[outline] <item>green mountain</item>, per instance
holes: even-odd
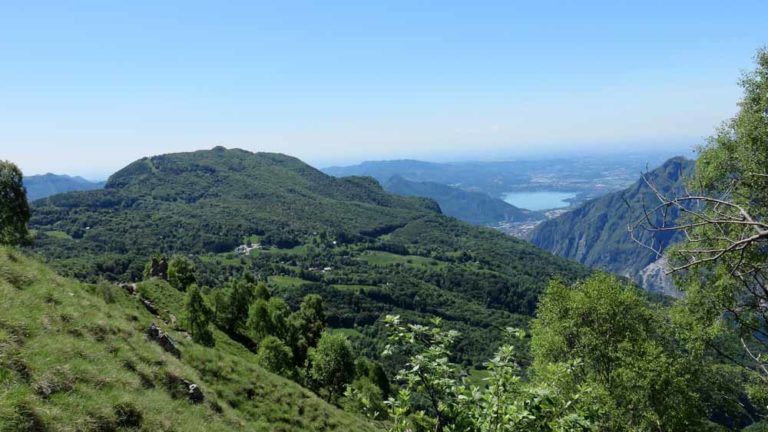
[[[500,199],[492,197],[484,193],[467,191],[455,187],[433,182],[417,182],[408,180],[396,174],[383,184],[384,189],[392,193],[405,196],[413,196],[430,198],[437,202],[444,214],[477,225],[489,225],[504,221],[509,222],[520,222],[538,220],[545,218],[541,213],[518,208]]]
[[[84,191],[98,189],[104,187],[104,182],[92,182],[80,177],[73,177],[65,175],[58,175],[49,173],[44,175],[36,175],[24,177],[23,182],[27,192],[28,199],[31,201],[61,193],[73,191]]]
[[[660,203],[654,193],[645,181],[641,179],[625,190],[594,199],[573,210],[540,224],[532,233],[530,241],[534,244],[566,258],[632,278],[646,288],[671,294],[676,293],[664,276],[663,262],[652,252],[632,240],[627,228],[642,215],[645,208],[651,208]],[[646,175],[649,182],[667,196],[678,196],[684,193],[685,180],[693,171],[694,161],[676,156]],[[647,236],[641,237],[645,241],[654,241],[658,249],[663,250],[678,238],[672,233],[660,233],[651,238]],[[670,209],[670,221],[679,217],[676,209]]]
[[[135,293],[105,282],[89,285],[60,277],[45,265],[12,249],[0,248],[0,346],[0,431],[93,430],[200,431],[369,431],[384,430],[324,402],[313,393],[288,380],[272,374],[259,367],[254,354],[214,328],[215,349],[191,342],[187,333],[176,327],[175,317],[182,317],[183,294],[162,281],[139,283]],[[174,356],[144,334],[154,322],[173,340],[179,354]],[[152,301],[159,310],[155,316],[140,302],[140,298]]]
[[[588,275],[588,269],[490,229],[473,226],[441,214],[435,201],[386,193],[374,179],[357,177],[339,179],[327,175],[289,156],[218,148],[206,151],[165,155],[138,160],[111,176],[104,190],[61,194],[34,203],[31,225],[36,234],[34,250],[46,257],[59,272],[85,280],[141,280],[144,265],[154,253],[192,255],[198,270],[198,283],[213,288],[222,286],[229,277],[247,271],[269,281],[273,289],[295,306],[306,293],[319,293],[326,299],[330,326],[347,329],[362,353],[376,358],[383,347],[382,327],[377,319],[384,313],[398,313],[417,323],[437,315],[466,336],[457,355],[475,365],[487,358],[499,344],[501,329],[509,325],[523,325],[534,310],[538,295],[551,278],[557,275],[570,280]],[[245,254],[235,254],[234,247],[251,242],[259,246]]]

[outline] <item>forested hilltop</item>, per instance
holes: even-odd
[[[531,235],[531,242],[560,256],[631,278],[647,289],[668,294],[677,294],[669,278],[664,276],[663,262],[657,263],[659,256],[650,249],[642,247],[633,240],[628,228],[658,203],[657,192],[677,197],[686,191],[686,182],[690,180],[695,162],[678,156],[667,161],[661,166],[646,174],[633,185],[625,190],[591,200],[575,209],[542,223],[535,228]],[[652,241],[655,248],[661,252],[675,241],[681,239],[682,235],[675,230],[642,237],[638,241]],[[670,208],[666,223],[674,222],[680,214],[679,209]]]
[[[442,215],[434,201],[389,194],[372,178],[356,177],[338,179],[324,174],[290,156],[218,148],[211,150],[143,158],[112,175],[104,190],[63,194],[33,203],[31,226],[35,231],[33,250],[43,255],[62,273],[93,282],[101,278],[128,282],[142,279],[145,264],[153,254],[190,256],[196,267],[198,284],[212,290],[247,271],[259,276],[295,306],[306,293],[319,293],[325,298],[330,326],[349,329],[360,350],[376,358],[383,342],[380,316],[395,312],[419,322],[438,315],[465,334],[459,356],[469,364],[480,365],[498,346],[501,329],[509,325],[523,325],[534,312],[537,298],[551,276],[572,280],[588,275],[587,269],[490,229],[479,228]],[[246,253],[234,252],[239,245]]]

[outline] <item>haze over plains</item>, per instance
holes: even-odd
[[[429,160],[498,159],[589,153],[684,150],[699,143],[735,111],[740,91],[734,77],[749,66],[754,50],[768,39],[768,3],[761,1],[708,2],[535,2],[326,2],[133,2],[127,3],[39,1],[0,4],[0,158],[17,162],[28,175],[51,171],[100,179],[141,156],[222,146],[259,151],[276,151],[294,155],[320,167],[373,159],[416,158]]]

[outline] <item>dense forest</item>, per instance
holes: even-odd
[[[616,206],[616,237],[632,231],[641,250],[659,250],[661,240],[681,298],[652,297],[629,280],[575,264],[524,242],[444,216],[433,200],[388,194],[371,177],[333,178],[289,156],[224,149],[164,155],[138,160],[111,176],[104,189],[55,195],[29,205],[20,170],[10,161],[0,165],[0,431],[93,430],[199,430],[457,432],[542,431],[762,431],[768,429],[768,382],[766,308],[768,298],[768,51],[758,51],[756,69],[741,78],[744,94],[738,113],[701,147],[695,165],[675,159],[649,177],[634,217],[623,216],[632,206]],[[676,184],[686,169],[691,173],[683,189]],[[578,237],[602,239],[598,232]]]

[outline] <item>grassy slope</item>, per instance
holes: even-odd
[[[257,366],[253,354],[216,331],[216,348],[205,348],[190,341],[183,332],[172,330],[173,314],[178,315],[183,296],[162,282],[149,282],[138,286],[143,296],[151,297],[160,310],[160,317],[154,317],[140,304],[137,298],[111,284],[85,285],[55,275],[49,268],[12,250],[0,248],[0,430],[112,430],[137,424],[135,412],[141,414],[140,429],[151,431],[174,430],[185,431],[234,430],[275,431],[372,431],[377,429],[329,405],[296,384],[269,373]],[[143,331],[154,321],[171,334],[182,352],[180,360],[164,352],[158,344],[147,340]],[[199,385],[206,397],[202,404],[193,404],[184,397],[177,381],[181,377]]]

